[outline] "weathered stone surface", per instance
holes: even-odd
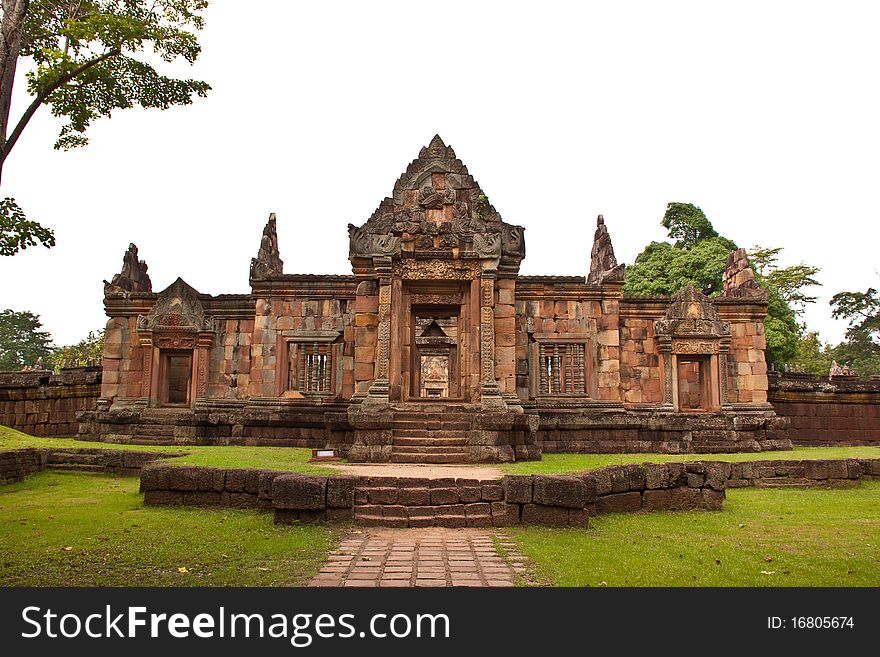
[[[337,509],[353,508],[354,504],[354,492],[358,479],[357,477],[343,476],[327,477],[326,498],[326,504],[328,508]]]
[[[619,493],[602,496],[597,498],[597,510],[599,514],[618,512],[632,512],[640,510],[641,506],[641,494],[637,492],[629,492],[625,493]]]
[[[552,476],[534,475],[533,480],[533,500],[535,504],[540,504],[582,509],[586,503],[586,488],[581,478],[561,476]]]
[[[625,265],[618,265],[609,234],[602,215],[598,215],[597,220],[597,226],[594,237],[594,242],[592,247],[590,269],[586,283],[599,285],[610,282],[620,283],[624,281],[625,275]]]
[[[564,507],[560,507],[535,504],[525,504],[522,508],[521,520],[523,524],[533,524],[554,527],[564,527],[568,525],[569,519],[569,509]]]
[[[532,503],[532,475],[506,475],[503,479],[504,498],[507,503]]]
[[[326,506],[327,477],[323,477],[293,474],[279,476],[274,479],[272,486],[272,504],[277,509],[304,510],[323,510]]]

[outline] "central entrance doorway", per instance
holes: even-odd
[[[458,308],[426,307],[413,307],[411,320],[412,334],[411,338],[413,360],[411,367],[410,397],[422,399],[460,399],[459,315]]]

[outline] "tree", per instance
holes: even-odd
[[[833,318],[850,320],[845,341],[836,346],[833,350],[834,357],[840,364],[847,363],[860,375],[880,374],[880,296],[875,288],[871,287],[864,292],[842,292],[834,295],[830,302]]]
[[[51,352],[51,337],[49,333],[41,330],[42,324],[38,316],[28,311],[18,312],[8,309],[0,312],[0,371],[17,371],[26,366],[32,366],[38,358],[47,359]]]
[[[733,241],[718,234],[703,211],[692,203],[669,203],[661,223],[676,242],[652,242],[637,256],[633,265],[627,269],[627,279],[623,292],[636,295],[672,295],[690,283],[709,296],[721,294],[723,286],[722,279],[729,253],[738,247]],[[750,255],[759,284],[769,291],[768,313],[764,323],[767,362],[780,364],[791,362],[797,354],[798,340],[802,330],[797,321],[797,316],[804,304],[814,301],[815,297],[808,296],[802,289],[818,283],[814,277],[820,269],[802,263],[793,267],[781,268],[776,265],[781,248],[767,249],[755,247]]]
[[[94,332],[89,332],[87,337],[75,344],[56,348],[51,355],[50,360],[56,372],[62,368],[100,365],[102,361],[104,341],[104,329]]]
[[[829,304],[833,306],[832,314],[833,318],[841,318],[851,320],[846,334],[848,338],[864,337],[876,342],[880,340],[880,296],[875,288],[868,288],[865,293],[855,292],[842,292],[834,295]]]
[[[200,13],[208,6],[207,0],[2,0],[3,15],[0,24],[0,181],[4,164],[33,116],[41,106],[47,105],[53,115],[64,120],[55,148],[66,150],[87,144],[86,131],[92,121],[111,114],[114,110],[134,107],[166,109],[174,105],[190,104],[194,95],[205,97],[210,88],[206,82],[160,75],[148,60],[157,58],[169,63],[181,57],[191,65],[201,52],[194,32],[201,29],[205,23]],[[55,244],[51,231],[31,222],[22,224],[23,213],[13,199],[7,197],[2,208],[4,218],[0,220],[0,242],[14,253],[20,248],[40,242],[47,246]],[[14,122],[9,118],[16,69],[20,59],[29,60],[34,67],[26,73],[27,91],[34,98]]]
[[[705,294],[710,295],[720,294],[722,287],[722,277],[728,255],[737,246],[731,240],[718,236],[699,242],[686,250],[666,242],[652,242],[637,256],[633,265],[627,269],[624,291],[629,294],[642,295],[671,295],[691,283]]]
[[[661,224],[669,231],[669,237],[677,240],[675,246],[684,249],[690,249],[700,242],[718,236],[712,225],[702,210],[698,207],[689,203],[672,202],[668,204]]]
[[[783,247],[765,248],[756,245],[748,254],[758,276],[763,278],[769,288],[777,290],[780,297],[787,303],[802,309],[806,304],[815,302],[818,297],[808,295],[804,292],[804,288],[822,285],[814,277],[819,273],[820,268],[802,263],[781,269],[777,266],[778,256]]]
[[[828,376],[833,358],[831,345],[822,343],[817,332],[813,331],[804,331],[798,341],[796,363],[804,372],[822,376]]]

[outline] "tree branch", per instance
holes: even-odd
[[[86,71],[114,56],[121,54],[121,48],[115,48],[99,56],[86,62],[69,72],[61,76],[40,92],[24,112],[6,141],[0,148],[0,167],[11,151],[26,126],[36,111],[54,91],[58,89]]]

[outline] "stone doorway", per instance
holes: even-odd
[[[412,360],[410,398],[438,400],[460,398],[459,315],[456,309],[428,308],[419,309],[415,307],[412,314]]]
[[[160,378],[160,389],[162,393],[161,401],[163,405],[174,406],[189,406],[191,397],[192,363],[192,351],[163,351],[162,370]]]
[[[678,402],[680,411],[694,411],[709,410],[712,397],[709,385],[709,356],[683,356],[679,355],[678,360],[677,374]]]

